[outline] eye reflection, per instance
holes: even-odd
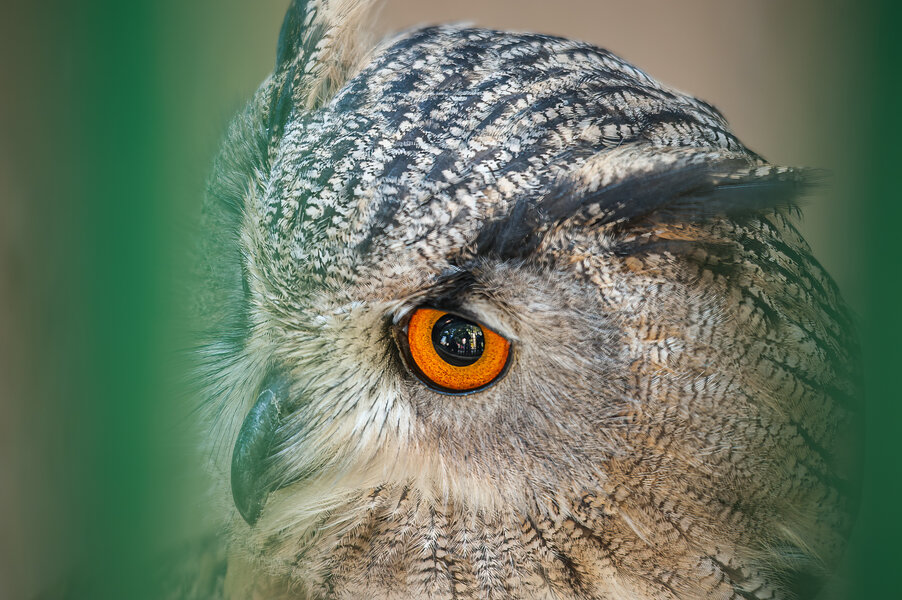
[[[476,362],[483,354],[485,347],[485,336],[481,327],[474,323],[454,315],[445,315],[436,322],[432,330],[432,340],[434,348],[442,359],[455,366],[467,366]]]

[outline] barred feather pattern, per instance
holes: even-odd
[[[410,31],[367,53],[369,63],[328,56],[330,25],[317,20],[324,4],[295,2],[283,33],[276,70],[232,128],[207,197],[200,253],[198,308],[205,331],[199,357],[212,473],[219,479],[230,562],[223,593],[230,598],[784,599],[809,597],[841,552],[855,505],[853,438],[860,411],[854,343],[847,311],[837,289],[792,224],[798,196],[811,188],[816,173],[771,165],[739,143],[715,108],[660,84],[608,52],[581,42],[447,25]],[[512,341],[513,362],[503,379],[484,391],[464,396],[444,396],[422,385],[403,365],[391,331],[414,309],[424,304],[469,315]],[[246,524],[230,504],[228,477],[230,450],[267,374],[276,371],[288,382],[277,439],[263,477],[271,491],[258,522]],[[323,61],[342,66],[323,80]]]

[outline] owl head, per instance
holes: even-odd
[[[772,165],[742,145],[713,106],[668,88],[605,50],[567,39],[452,26],[417,29],[372,47],[359,36],[368,2],[294,1],[279,36],[276,68],[231,127],[205,202],[197,299],[204,333],[199,355],[211,468],[221,488],[222,518],[229,531],[234,590],[269,589],[271,597],[602,598],[788,598],[808,594],[841,551],[855,500],[844,436],[854,429],[857,397],[849,318],[839,293],[792,224],[798,198],[819,178],[816,172]]]

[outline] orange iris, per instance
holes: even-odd
[[[420,308],[415,311],[409,320],[407,337],[410,355],[416,367],[426,379],[440,388],[456,392],[472,391],[487,385],[499,376],[504,369],[508,359],[510,344],[505,338],[485,327],[467,321],[463,322],[472,327],[478,327],[482,334],[482,351],[478,358],[471,364],[460,366],[453,364],[441,356],[436,349],[433,331],[438,321],[450,313],[429,308]]]

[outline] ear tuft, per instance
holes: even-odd
[[[542,211],[552,221],[558,222],[569,219],[580,225],[617,225],[620,229],[629,227],[631,223],[651,217],[660,222],[694,223],[717,218],[742,219],[775,210],[790,210],[798,207],[798,199],[826,178],[824,171],[770,165],[751,158],[746,154],[725,152],[717,149],[682,148],[663,148],[637,143],[634,147],[605,153],[589,161],[575,173],[552,188],[539,204]]]
[[[755,160],[748,155],[707,148],[669,148],[643,144],[633,144],[600,153],[552,187],[539,199],[524,199],[518,202],[507,215],[485,227],[476,240],[476,251],[508,257],[522,257],[534,251],[547,233],[562,225],[569,227],[609,227],[612,233],[628,231],[651,219],[660,224],[693,224],[720,218],[740,221],[774,211],[798,209],[798,199],[826,178],[824,171],[773,166]]]
[[[300,43],[304,29],[304,24],[308,11],[309,0],[293,0],[285,16],[280,32],[277,45],[276,66],[277,71],[281,66],[286,65],[297,57],[300,47]]]
[[[373,45],[368,26],[375,7],[380,3],[376,0],[294,0],[288,10],[279,37],[275,77],[280,96],[278,101],[284,103],[283,94],[289,91],[294,109],[313,110],[322,106],[361,68]]]

